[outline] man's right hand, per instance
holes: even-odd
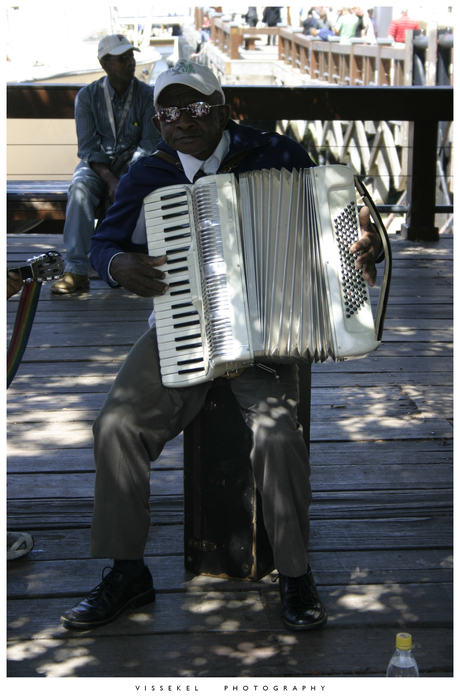
[[[111,171],[107,164],[100,162],[91,162],[90,166],[97,175],[103,180],[107,187],[107,197],[109,200],[110,204],[113,204],[115,194],[119,184],[119,180]]]
[[[129,291],[143,297],[147,297],[160,296],[167,292],[169,286],[161,281],[166,275],[155,267],[166,264],[166,255],[158,257],[152,257],[146,254],[136,253],[124,253],[115,256],[111,262],[109,271],[112,278],[124,288]]]
[[[105,181],[107,185],[107,197],[112,205],[113,204],[116,191],[120,180],[110,172],[110,176],[106,177]]]

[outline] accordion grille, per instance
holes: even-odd
[[[199,233],[196,238],[199,263],[201,274],[202,296],[206,330],[206,334],[209,357],[211,361],[229,352],[233,346],[233,335],[230,317],[230,302],[226,275],[221,225],[218,201],[218,191],[215,183],[197,190],[193,198],[194,218]]]

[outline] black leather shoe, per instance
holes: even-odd
[[[327,618],[327,613],[319,597],[310,567],[308,567],[307,573],[299,577],[293,577],[285,576],[280,573],[279,578],[279,585],[282,607],[282,618],[283,622],[288,629],[295,630],[305,630],[318,628],[326,622]]]
[[[152,578],[149,569],[145,566],[141,575],[135,578],[119,573],[112,569],[102,580],[100,584],[90,592],[87,597],[61,616],[64,627],[83,630],[99,627],[109,623],[116,619],[121,613],[129,607],[140,607],[155,601],[155,591]]]

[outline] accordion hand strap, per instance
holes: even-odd
[[[392,254],[389,236],[378,211],[366,188],[359,177],[355,176],[355,185],[365,204],[369,209],[374,223],[380,236],[383,250],[385,263],[375,323],[375,338],[381,342],[383,332],[385,316],[389,297],[392,266]]]

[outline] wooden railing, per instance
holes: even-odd
[[[316,119],[324,121],[345,120],[410,121],[409,158],[409,170],[407,196],[408,209],[403,234],[410,239],[437,240],[438,231],[435,225],[438,136],[439,122],[453,121],[453,87],[333,87],[312,85],[303,87],[224,86],[225,97],[232,109],[232,117],[239,120],[295,120]],[[38,119],[61,118],[74,119],[74,99],[81,85],[62,85],[18,84],[7,86],[7,118],[33,118]]]
[[[213,44],[221,51],[227,55],[230,59],[235,60],[239,58],[239,49],[245,42],[250,49],[253,45],[253,42],[256,37],[267,37],[267,35],[279,36],[280,27],[267,27],[253,28],[235,23],[225,21],[217,17],[211,17],[211,23],[210,38]]]
[[[350,44],[341,44],[335,41],[320,41],[289,28],[279,28],[279,60],[304,74],[313,80],[318,80],[333,84],[358,86],[362,85],[397,86],[407,85],[412,73],[412,52],[410,42],[398,47],[382,43],[375,45],[369,45],[357,40]]]
[[[414,31],[406,31],[406,44],[392,45],[389,39],[378,39],[376,45],[370,45],[359,39],[352,39],[350,44],[340,44],[337,37],[328,41],[320,41],[291,27],[286,28],[280,27],[279,36],[279,60],[312,80],[317,80],[332,84],[359,86],[396,86],[416,84],[425,84],[430,86],[452,84],[453,38],[450,34],[438,36],[436,31],[430,30],[427,36],[414,38]],[[418,56],[420,66],[418,72],[426,70],[425,83],[413,81],[414,51]],[[442,69],[443,76],[439,75],[438,64],[440,60],[443,64]]]
[[[215,47],[233,61],[241,58],[240,47],[254,49],[256,39],[263,39],[268,35],[278,36],[278,60],[297,71],[307,79],[324,82],[329,84],[359,86],[400,86],[413,84],[413,66],[414,54],[413,31],[406,32],[406,44],[392,45],[390,39],[378,39],[377,45],[370,45],[359,39],[352,39],[351,44],[340,44],[338,36],[329,41],[318,40],[311,36],[304,35],[300,29],[280,25],[276,27],[259,27],[253,28],[226,21],[215,16],[211,18],[210,38]],[[431,33],[428,39],[427,61],[430,65],[430,72],[436,75],[436,34]],[[428,79],[426,84],[434,85],[437,81]]]

